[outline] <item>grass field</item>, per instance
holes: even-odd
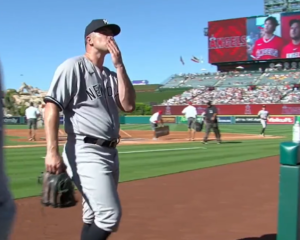
[[[283,139],[268,139],[225,142],[221,145],[213,144],[203,145],[199,142],[194,142],[167,144],[119,146],[119,150],[121,174],[121,182],[146,178],[192,170],[239,162],[271,156],[278,155],[280,142],[291,139],[292,129],[292,125],[270,125],[267,130],[267,134],[286,137]],[[10,182],[15,198],[21,198],[39,195],[41,186],[37,184],[37,177],[44,168],[44,163],[42,157],[45,156],[45,147],[30,148],[5,149],[7,171],[10,178]],[[220,125],[221,133],[231,133],[258,134],[260,130],[260,126],[256,125]],[[149,125],[124,125],[120,128],[124,130],[150,130]],[[170,125],[171,131],[186,131],[186,125]],[[12,137],[6,136],[5,145],[25,144],[12,141]],[[6,126],[6,128],[15,129],[23,129],[27,126]]]

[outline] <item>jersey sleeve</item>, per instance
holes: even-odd
[[[77,91],[77,82],[79,74],[79,67],[77,63],[73,60],[67,60],[58,67],[55,72],[49,89],[47,94],[44,99],[44,103],[51,102],[55,104],[62,110],[66,108],[70,101],[76,93]]]
[[[186,113],[186,109],[185,107],[182,111],[182,114],[185,114]]]

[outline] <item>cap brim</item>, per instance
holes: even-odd
[[[104,26],[99,28],[100,29],[96,29],[99,30],[105,28],[107,28],[111,30],[114,36],[117,36],[121,31],[121,29],[118,25],[114,24],[108,24]]]

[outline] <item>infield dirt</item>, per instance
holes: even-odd
[[[142,131],[140,130],[120,130],[121,140],[120,145],[147,144],[168,144],[173,143],[188,142],[187,136],[188,138],[187,132],[173,131],[167,136],[162,137],[157,140],[152,140],[153,136],[152,131],[146,130]],[[28,142],[28,129],[6,129],[5,131],[6,135],[10,136],[21,137],[14,140],[20,142],[20,144],[12,146],[5,146],[5,148],[19,148],[40,147],[45,146],[45,135],[43,129],[38,129],[36,136],[37,136],[36,140],[34,145],[22,145],[22,142]],[[222,140],[224,141],[245,140],[280,138],[279,136],[269,136],[263,137],[259,135],[248,134],[228,133],[222,133]],[[204,135],[203,131],[196,134],[196,141],[201,141]],[[209,140],[214,140],[214,134],[211,132]],[[62,139],[66,137],[66,135],[59,135]],[[61,144],[64,144],[65,140],[61,140]]]
[[[120,196],[123,207],[123,216],[119,231],[111,236],[110,240],[243,240],[276,240],[276,228],[278,188],[278,174],[279,170],[278,157],[271,157],[263,159],[170,175],[120,184],[119,189]],[[18,213],[13,233],[12,240],[22,240],[26,239],[35,240],[56,240],[79,239],[82,224],[81,219],[81,203],[74,207],[66,209],[45,208],[41,206],[39,197],[17,200]],[[261,235],[271,234],[262,238]]]

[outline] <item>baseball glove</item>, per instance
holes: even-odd
[[[71,179],[69,177],[65,172],[57,175],[46,172],[45,172],[38,178],[38,182],[42,184],[42,188],[41,203],[46,206],[51,206],[55,208],[61,208],[75,206],[76,204],[75,193],[74,186]]]

